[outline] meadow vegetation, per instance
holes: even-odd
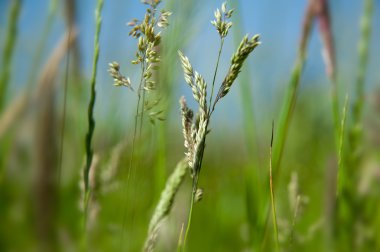
[[[335,44],[340,32],[333,28],[333,18],[329,0],[308,0],[300,26],[297,53],[287,80],[279,84],[276,100],[266,99],[266,108],[256,107],[257,87],[266,83],[254,83],[253,69],[259,69],[263,59],[258,53],[267,40],[261,35],[245,35],[240,1],[221,2],[215,11],[211,23],[195,15],[203,7],[201,1],[141,0],[145,12],[133,13],[135,18],[127,22],[127,28],[120,24],[112,24],[115,32],[129,28],[128,41],[135,41],[132,57],[120,64],[117,59],[110,59],[108,69],[102,69],[98,59],[107,46],[102,40],[104,11],[107,1],[97,0],[93,22],[94,39],[84,43],[93,49],[90,78],[81,71],[80,32],[76,25],[77,1],[68,0],[64,3],[52,0],[30,72],[20,74],[13,62],[19,41],[19,23],[24,1],[15,0],[8,3],[6,26],[1,27],[0,88],[0,251],[346,251],[380,251],[380,207],[380,89],[373,85],[366,87],[371,52],[373,31],[376,5],[374,0],[364,0],[360,20],[350,20],[358,26],[357,49],[345,53],[357,56],[355,79],[343,84]],[[303,78],[308,60],[312,33],[319,33],[325,72],[318,72],[329,85],[303,88],[307,79]],[[128,99],[128,105],[120,108],[128,119],[127,123],[100,114],[99,100],[103,86],[121,93],[117,98]],[[197,29],[212,29],[217,39],[200,38],[216,58],[189,52]],[[65,32],[50,52],[43,52],[53,29],[52,23],[63,8]],[[17,74],[27,75],[28,83],[17,88],[16,92],[9,92],[12,78]],[[232,99],[237,98],[242,117],[239,129],[234,122]],[[99,74],[108,71],[107,83],[101,83]],[[207,62],[211,66],[204,70],[194,62]],[[120,57],[128,57],[131,53],[119,51]],[[225,55],[232,55],[227,62]]]

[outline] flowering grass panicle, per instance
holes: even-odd
[[[227,73],[217,95],[214,105],[229,92],[230,88],[240,72],[244,62],[251,52],[260,44],[259,39],[259,35],[255,35],[249,40],[247,34],[241,42],[238,48],[236,53],[232,56],[231,60],[231,64],[228,73]]]
[[[191,88],[193,97],[197,102],[199,106],[197,115],[194,121],[194,114],[192,110],[188,108],[185,98],[181,97],[180,101],[182,116],[182,122],[184,138],[184,145],[186,149],[185,155],[186,155],[193,183],[192,194],[186,232],[184,238],[183,246],[186,246],[186,240],[189,232],[194,201],[195,202],[199,201],[199,195],[203,195],[203,190],[198,190],[198,181],[203,159],[209,123],[216,104],[222,98],[228,93],[233,83],[237,78],[246,59],[251,52],[260,44],[258,34],[249,39],[247,34],[243,39],[238,48],[236,53],[232,56],[231,65],[221,85],[213,103],[212,104],[214,86],[218,69],[220,56],[223,46],[224,39],[228,34],[229,29],[232,27],[232,23],[227,21],[232,16],[233,10],[226,10],[226,3],[222,3],[221,12],[218,8],[215,12],[215,20],[211,23],[216,27],[221,39],[221,43],[211,88],[211,94],[209,98],[209,103],[207,103],[207,83],[199,73],[194,70],[188,58],[180,51],[178,52],[184,73],[184,78],[186,82]]]

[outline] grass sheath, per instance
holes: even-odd
[[[153,251],[155,246],[159,230],[161,225],[164,218],[168,216],[172,208],[176,194],[179,188],[183,181],[188,170],[187,160],[183,158],[177,165],[175,169],[167,181],[164,189],[161,194],[161,196],[150,221],[148,232],[144,247],[144,252],[149,252]]]
[[[90,100],[88,107],[88,129],[85,140],[86,158],[86,162],[84,172],[84,207],[85,215],[86,213],[88,200],[90,191],[89,184],[89,179],[90,169],[92,161],[93,156],[92,141],[93,136],[95,127],[94,110],[95,103],[96,97],[96,80],[97,70],[99,55],[100,46],[99,45],[99,39],[101,28],[101,13],[103,5],[103,0],[98,0],[95,13],[96,24],[96,28],[94,40],[94,55],[92,69],[92,74],[90,83],[91,87],[90,92],[91,95]]]

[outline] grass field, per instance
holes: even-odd
[[[0,251],[380,251],[380,77],[377,67],[380,63],[379,3],[373,0],[354,1],[300,0],[289,3],[274,1],[230,1],[226,2],[157,0],[133,1],[31,1],[14,0],[0,2],[0,182]]]

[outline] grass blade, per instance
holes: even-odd
[[[86,156],[86,163],[84,171],[84,205],[85,213],[86,215],[86,210],[89,194],[89,174],[93,156],[92,141],[94,131],[95,127],[94,110],[95,103],[96,97],[96,89],[95,91],[96,82],[97,68],[99,56],[99,38],[101,27],[101,13],[103,5],[103,0],[98,0],[96,9],[95,13],[96,19],[96,28],[94,42],[94,56],[93,61],[91,83],[90,81],[91,89],[91,96],[90,101],[88,107],[88,129],[85,140]]]
[[[0,73],[0,112],[1,112],[5,103],[5,99],[10,80],[12,60],[17,39],[18,29],[17,25],[18,23],[22,2],[21,0],[13,0],[10,8],[8,24],[6,39],[4,48],[2,61],[3,65],[2,71]]]
[[[274,130],[274,122],[272,122],[272,130],[270,146],[270,156],[269,171],[270,191],[271,202],[272,210],[272,214],[274,229],[274,236],[276,244],[276,249],[278,252],[279,248],[278,233],[278,229],[276,213],[276,208],[274,194],[273,182],[272,175],[272,153]]]

